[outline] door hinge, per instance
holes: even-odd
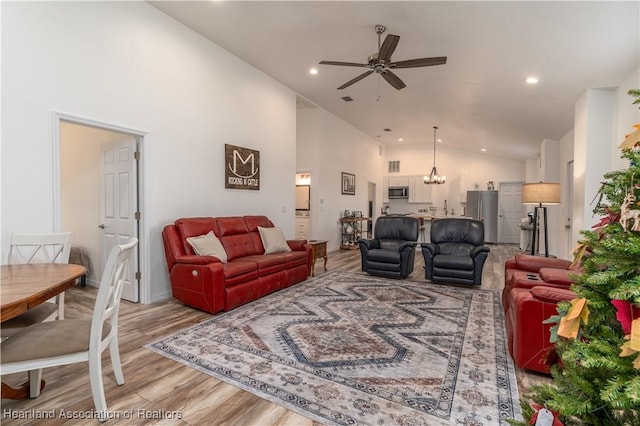
[[[141,278],[141,273],[142,272],[138,271],[135,274],[135,278],[136,280],[140,280]]]
[[[135,212],[134,216],[135,220],[140,220],[141,216],[141,215],[139,211]]]
[[[135,151],[134,154],[134,159],[136,160],[140,160],[140,151]]]

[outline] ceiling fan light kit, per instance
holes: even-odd
[[[378,51],[370,55],[366,64],[361,63],[334,61],[320,61],[319,64],[368,68],[369,70],[363,73],[337,88],[340,90],[345,89],[375,72],[379,74],[393,87],[398,90],[407,86],[391,69],[414,68],[446,64],[447,56],[426,58],[421,58],[395,62],[391,62],[391,57],[395,50],[401,37],[393,34],[387,34],[383,43],[380,43],[382,34],[386,31],[386,27],[382,25],[375,25],[375,31],[378,35]]]
[[[424,184],[444,184],[446,181],[446,176],[442,175],[442,176],[438,174],[436,166],[436,134],[438,127],[434,125],[434,139],[433,143],[434,149],[434,160],[433,167],[429,176],[424,176]]]

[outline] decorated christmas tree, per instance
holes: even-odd
[[[636,125],[636,130],[620,145],[622,156],[630,162],[627,169],[605,173],[593,213],[602,219],[590,230],[582,232],[582,239],[576,251],[577,260],[582,262],[584,273],[575,277],[572,289],[576,295],[575,300],[558,304],[558,315],[546,321],[554,325],[551,331],[558,362],[552,367],[553,384],[534,386],[522,405],[525,424],[534,424],[541,416],[549,417],[548,425],[640,425],[640,201],[640,125]],[[640,90],[635,90],[628,93],[640,104]]]

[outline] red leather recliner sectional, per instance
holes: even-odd
[[[505,286],[502,293],[502,297],[503,309],[507,312],[509,308],[509,295],[512,289],[517,288],[531,288],[541,285],[563,289],[568,289],[573,282],[571,276],[575,274],[579,274],[583,271],[579,265],[572,265],[571,261],[563,259],[536,256],[522,253],[518,253],[513,257],[509,259],[505,262]]]
[[[222,311],[227,311],[278,290],[306,280],[310,273],[311,265],[311,246],[304,240],[288,240],[287,243],[292,251],[264,255],[264,249],[258,227],[274,227],[273,223],[265,216],[244,216],[242,217],[200,217],[179,219],[164,228],[162,234],[173,297],[187,305],[213,314]],[[206,234],[212,230],[224,247],[228,258],[228,263],[222,263],[217,257],[196,255],[186,239]]]
[[[505,314],[509,351],[516,365],[521,368],[549,374],[550,366],[546,360],[554,346],[550,342],[550,329],[552,325],[542,323],[548,318],[557,314],[556,306],[559,301],[569,301],[577,297],[569,288],[572,283],[572,275],[581,273],[580,267],[571,267],[571,262],[567,260],[541,257],[523,254],[518,254],[505,262],[505,287],[502,294],[503,306]]]

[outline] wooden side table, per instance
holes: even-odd
[[[315,276],[315,263],[316,259],[320,258],[324,258],[324,270],[327,271],[327,240],[310,240],[309,243],[312,248],[312,276]]]

